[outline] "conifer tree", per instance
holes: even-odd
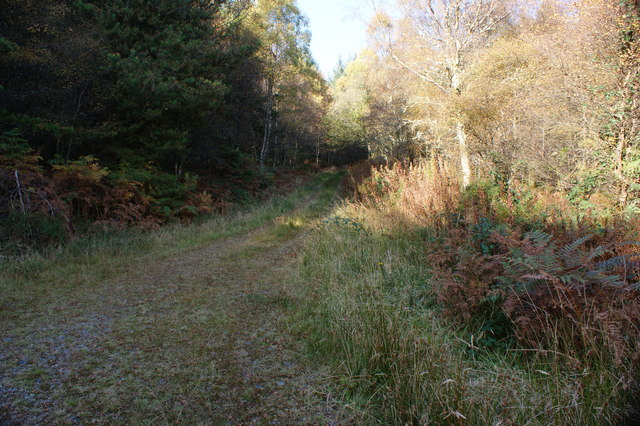
[[[94,15],[108,43],[108,69],[114,82],[111,104],[115,112],[114,120],[111,124],[113,137],[109,141],[109,157],[140,163],[155,161],[166,170],[179,170],[184,160],[190,131],[201,124],[206,114],[217,109],[226,90],[219,71],[222,56],[213,22],[221,3],[186,0],[162,0],[151,2],[144,0],[107,0],[109,1],[88,3],[95,8]]]

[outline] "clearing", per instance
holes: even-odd
[[[0,311],[0,424],[81,423],[261,423],[278,424],[339,422],[339,405],[334,401],[323,373],[315,370],[307,362],[300,344],[289,335],[282,321],[291,299],[284,288],[293,281],[292,270],[306,228],[313,225],[331,204],[342,175],[329,172],[295,194],[227,219],[214,219],[206,223],[165,230],[80,254],[69,251],[57,257],[28,261],[2,276]]]

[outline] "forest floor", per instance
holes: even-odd
[[[277,203],[235,219],[199,225],[160,238],[120,252],[103,251],[91,256],[61,257],[54,268],[44,261],[27,271],[4,276],[0,290],[4,295],[0,310],[0,424],[85,423],[127,423],[334,424],[345,420],[324,372],[309,364],[302,344],[288,332],[284,321],[286,308],[292,301],[286,289],[292,286],[294,264],[306,230],[316,223],[332,203],[342,175],[328,173],[284,204]]]

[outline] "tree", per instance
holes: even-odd
[[[340,151],[352,146],[367,146],[367,152],[371,153],[370,141],[367,136],[364,120],[368,112],[368,101],[369,95],[367,85],[368,71],[365,55],[361,54],[358,58],[346,65],[340,76],[335,81],[332,88],[332,102],[325,119],[325,124],[330,147],[334,151]]]
[[[610,124],[606,132],[615,142],[615,175],[619,182],[619,194],[618,201],[621,208],[626,208],[630,192],[640,190],[640,97],[640,2],[636,0],[626,0],[619,3],[618,10],[619,35],[618,66],[618,80],[613,94],[615,101],[612,107]]]
[[[106,63],[103,53],[104,43],[96,36],[96,26],[84,20],[78,8],[63,0],[7,0],[0,9],[0,87],[4,88],[0,97],[0,132],[17,128],[37,151],[46,158],[56,157],[67,160],[84,152],[88,147],[87,134],[100,133],[99,124],[108,113],[105,106],[109,87],[101,67]]]
[[[566,10],[566,6],[548,1],[534,16],[519,16],[517,24],[507,33],[476,53],[468,65],[465,73],[466,87],[459,97],[459,107],[464,113],[465,125],[479,162],[485,165],[485,169],[506,182],[513,178],[571,190],[583,180],[601,180],[607,172],[593,167],[605,162],[606,152],[600,133],[600,118],[606,111],[606,103],[597,87],[610,85],[614,78],[609,61],[611,53],[604,48],[608,44],[599,40],[606,32],[602,13],[588,13],[574,9]]]
[[[109,47],[108,70],[114,83],[111,105],[116,113],[111,125],[114,137],[109,140],[109,158],[126,158],[128,162],[142,164],[152,160],[167,170],[180,170],[184,162],[190,130],[202,124],[205,117],[220,106],[226,88],[220,72],[220,66],[224,58],[216,36],[215,21],[222,1],[207,2],[191,0],[161,0],[154,2],[143,0],[111,0],[103,2],[88,3],[94,8],[92,14],[99,23]]]
[[[448,104],[454,106],[451,111],[454,123],[454,130],[458,144],[463,187],[470,183],[471,171],[467,135],[462,114],[459,108],[455,108],[455,100],[465,89],[464,72],[470,61],[473,51],[486,45],[495,36],[499,26],[509,15],[510,11],[506,4],[497,0],[422,0],[416,1],[400,0],[399,4],[402,14],[394,34],[392,21],[387,16],[379,15],[373,25],[379,28],[378,37],[382,37],[382,46],[391,57],[406,70],[412,74],[431,90],[438,92],[433,98],[442,108]]]
[[[322,120],[326,110],[327,98],[327,86],[316,65],[311,61],[300,62],[295,68],[290,68],[280,81],[278,89],[276,121],[277,126],[273,133],[273,165],[295,165],[300,164],[302,160],[309,160],[314,158],[318,164],[322,137]]]
[[[261,168],[265,167],[267,155],[269,151],[273,131],[275,126],[274,122],[277,105],[276,99],[279,94],[280,86],[287,78],[287,74],[298,72],[311,61],[309,51],[310,34],[307,28],[307,20],[301,13],[297,7],[294,0],[258,0],[252,9],[249,24],[260,41],[261,45],[258,54],[264,65],[264,88],[266,100],[263,141],[260,149],[259,162]]]

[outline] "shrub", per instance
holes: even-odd
[[[150,208],[151,201],[139,191],[137,183],[120,177],[116,180],[112,179],[110,170],[99,165],[98,159],[92,156],[86,156],[76,160],[53,166],[51,177],[56,186],[56,191],[67,204],[75,216],[102,226],[121,226],[132,224],[147,227],[156,225],[159,221]]]
[[[452,212],[457,205],[460,193],[457,180],[451,176],[446,168],[440,165],[435,161],[416,163],[403,163],[397,162],[390,165],[366,165],[360,164],[351,168],[346,179],[355,199],[365,205],[379,209],[385,209],[390,219],[395,219],[399,218],[401,222],[417,226],[432,226],[437,227],[444,224],[443,219],[447,212]]]

